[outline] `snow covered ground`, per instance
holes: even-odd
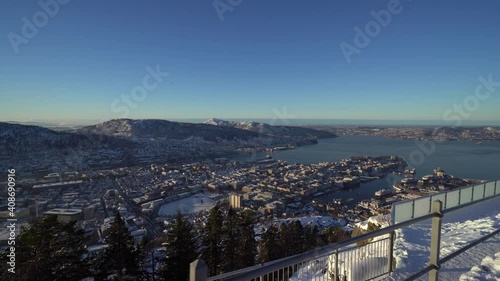
[[[328,216],[305,216],[303,217],[292,218],[282,219],[277,219],[270,222],[256,224],[255,230],[257,235],[262,234],[271,224],[275,225],[279,227],[283,223],[291,223],[294,221],[300,221],[303,226],[317,226],[319,230],[329,227],[339,226],[344,227],[347,225],[347,221],[344,219],[335,218]]]
[[[458,250],[469,243],[487,234],[492,232],[500,227],[500,196],[447,214],[443,217],[440,258],[442,258]],[[429,259],[431,219],[402,229],[398,231],[395,247],[396,270],[388,280],[402,280],[425,267]],[[468,250],[446,263],[442,265],[439,275],[440,280],[458,280],[462,274],[466,273],[475,265],[480,264],[482,259],[489,255],[493,256],[500,251],[500,235],[497,235]],[[427,280],[427,276],[423,276],[420,280]]]
[[[471,242],[500,228],[500,196],[486,201],[445,214],[442,223],[441,249],[440,256],[442,258],[458,250]],[[500,235],[496,235],[459,255],[441,266],[439,280],[500,280]],[[384,276],[379,279],[388,280],[403,280],[424,268],[427,264],[429,259],[431,224],[431,219],[399,230],[397,236],[394,247],[394,253],[397,267],[391,276]],[[386,240],[377,242],[383,247],[345,248],[339,256],[339,265],[340,273],[346,272],[347,280],[366,280],[364,274],[387,267],[387,247],[383,244]],[[289,281],[309,281],[331,280],[330,273],[335,260],[333,255],[329,257],[323,257],[304,265]],[[383,218],[371,217],[370,221],[375,222],[381,219],[385,222]],[[367,227],[368,222],[357,224],[361,227]],[[427,280],[429,276],[425,275],[418,280]],[[373,240],[382,240],[383,237],[378,237]]]
[[[198,212],[204,210],[208,210],[212,208],[217,202],[211,198],[207,195],[203,194],[196,194],[196,195],[183,199],[177,201],[162,205],[159,210],[158,213],[159,216],[167,216],[176,214],[179,209],[183,214],[189,214]]]
[[[480,266],[474,266],[470,271],[466,273],[461,275],[459,281],[473,281],[492,280],[492,281],[496,280],[500,280],[500,251],[492,257],[488,256],[483,259]]]

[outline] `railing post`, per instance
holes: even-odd
[[[440,248],[441,232],[441,221],[443,216],[442,211],[442,203],[439,199],[433,202],[433,210],[434,216],[432,220],[431,240],[430,257],[429,265],[433,267],[429,272],[429,281],[438,281],[438,273],[440,268],[439,259]]]
[[[389,251],[388,264],[388,269],[387,269],[389,273],[393,271],[394,267],[394,258],[393,253],[394,247],[395,231],[393,231],[389,234],[388,253]]]
[[[207,267],[204,261],[200,259],[198,259],[190,263],[190,281],[206,281],[207,279]]]
[[[339,250],[337,248],[335,251],[335,267],[334,271],[335,269],[334,275],[335,273],[335,280],[333,281],[340,280],[339,275],[339,271],[338,264],[339,266],[338,258],[338,254]]]

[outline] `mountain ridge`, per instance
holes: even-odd
[[[66,167],[70,169],[98,168],[129,165],[135,165],[139,163],[152,163],[156,161],[192,161],[242,152],[246,153],[278,147],[290,147],[317,143],[317,137],[326,135],[314,129],[305,129],[297,127],[276,127],[266,124],[253,122],[250,126],[243,128],[236,126],[224,126],[200,123],[187,123],[156,119],[114,119],[105,122],[73,130],[63,131],[56,131],[38,126],[13,124],[0,122],[0,168],[7,166],[14,161],[47,170],[54,166]],[[267,129],[270,134],[262,133],[261,128]],[[336,136],[329,132],[326,136]]]

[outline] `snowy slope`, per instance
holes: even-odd
[[[190,214],[195,213],[206,210],[210,210],[216,203],[212,198],[203,194],[196,194],[196,195],[183,199],[170,203],[164,204],[159,208],[158,215],[161,216],[171,216],[176,214],[179,209],[183,214]]]
[[[460,281],[469,281],[496,280],[500,280],[500,252],[497,252],[493,258],[489,256],[483,259],[480,266],[475,266],[468,272],[460,276]]]
[[[274,136],[278,137],[281,136],[308,136],[316,138],[335,137],[337,136],[332,133],[326,131],[309,128],[292,126],[282,126],[272,125],[265,123],[255,122],[251,121],[239,122],[231,121],[227,121],[215,118],[211,118],[203,123],[205,124],[222,127],[230,127],[265,135]]]
[[[500,228],[500,198],[498,197],[446,214],[443,219],[442,228],[441,246],[440,259],[459,249],[471,242],[499,228]],[[431,222],[430,220],[404,228],[398,231],[395,246],[396,269],[390,280],[401,280],[407,277],[425,267],[429,258]],[[440,278],[444,280],[457,280],[461,274],[465,273],[473,266],[479,263],[486,255],[493,255],[500,250],[500,237],[497,235],[460,255],[447,263],[443,264],[439,274]],[[425,277],[420,280],[426,280]]]
[[[454,252],[473,241],[500,228],[500,196],[447,214],[443,217],[440,258],[442,258]],[[500,269],[498,263],[500,248],[500,234],[459,255],[442,266],[439,275],[440,280],[473,280],[477,276],[478,280],[499,280],[498,273]],[[385,276],[379,279],[392,280],[403,280],[422,269],[428,264],[430,243],[431,219],[399,230],[396,237],[394,253],[397,267],[391,276]],[[366,272],[377,270],[383,270],[387,265],[387,259],[388,253],[385,241],[379,241],[382,247],[367,246],[360,248],[344,248],[339,256],[339,271],[347,275],[347,280],[365,280]],[[293,281],[307,281],[331,280],[330,275],[335,259],[333,255],[329,257],[320,257],[316,260],[305,265],[288,280]],[[384,221],[382,217],[373,217],[368,221],[375,222],[379,220]],[[358,224],[359,227],[367,227],[368,222]],[[427,280],[427,275],[418,280]],[[385,237],[378,237],[374,240],[381,240]],[[477,268],[478,264],[485,265]]]

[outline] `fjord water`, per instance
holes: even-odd
[[[500,179],[500,141],[486,141],[479,144],[472,141],[451,141],[427,143],[426,147],[431,148],[432,144],[436,146],[433,152],[423,150],[416,142],[425,143],[427,141],[402,140],[371,136],[358,136],[346,135],[336,138],[320,139],[317,144],[298,147],[294,150],[278,151],[272,153],[273,158],[286,161],[290,163],[302,163],[311,164],[328,161],[332,162],[356,156],[376,156],[395,155],[403,157],[408,163],[410,168],[416,168],[418,177],[432,173],[434,168],[440,167],[450,174],[460,178],[493,180]],[[390,187],[397,177],[391,176],[387,178],[363,184],[361,187],[336,197],[343,198],[354,197],[356,201],[372,197],[375,191],[382,188]],[[255,155],[246,154],[234,155],[228,158],[232,160],[244,161],[264,158],[268,153],[260,152]]]

